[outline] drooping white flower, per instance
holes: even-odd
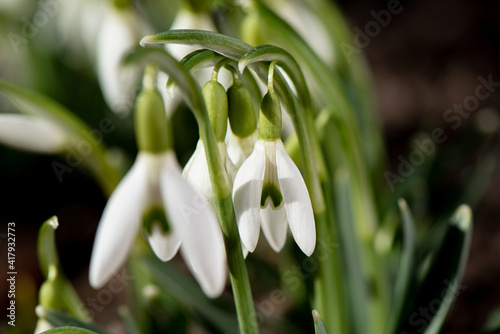
[[[163,261],[169,261],[180,250],[188,266],[207,296],[215,297],[221,294],[224,288],[227,274],[225,253],[221,230],[216,215],[210,206],[182,175],[182,171],[173,151],[171,135],[162,100],[151,77],[146,76],[144,82],[146,88],[138,97],[136,111],[136,131],[139,153],[133,166],[112,194],[104,211],[98,228],[93,250],[89,274],[91,286],[100,288],[117,270],[125,261],[139,231],[143,226],[147,233],[150,245],[156,255]]]
[[[313,210],[307,189],[299,170],[286,152],[281,140],[265,141],[258,139],[255,145],[254,151],[241,167],[236,176],[233,189],[233,201],[241,239],[246,248],[252,253],[256,247],[261,227],[271,247],[278,253],[283,247],[286,240],[287,225],[288,225],[297,244],[306,255],[310,256],[314,250],[316,241],[316,235]]]
[[[141,69],[133,66],[123,66],[122,61],[126,54],[131,51],[133,47],[137,46],[142,36],[150,31],[145,22],[141,21],[140,17],[129,8],[117,9],[119,8],[112,8],[107,11],[98,35],[97,46],[97,72],[99,81],[106,101],[110,108],[118,114],[125,115],[132,109],[137,87],[140,81],[140,77]]]
[[[0,114],[0,143],[14,148],[38,153],[53,154],[63,152],[69,136],[61,127],[50,121],[38,116],[31,116],[19,114]]]
[[[197,144],[195,151],[184,168],[183,173],[185,177],[201,195],[202,194],[210,203],[213,200],[213,193],[208,166],[204,143],[200,138]],[[230,186],[232,186],[234,178],[236,174],[236,168],[227,155],[227,148],[225,142],[219,142],[218,145],[220,154],[227,173]]]
[[[172,151],[160,154],[140,152],[134,165],[111,196],[101,218],[93,249],[90,270],[90,282],[93,287],[100,288],[123,264],[142,225],[144,212],[154,207],[164,207],[170,229],[166,233],[160,223],[153,224],[149,240],[152,249],[161,260],[168,261],[175,255],[180,246],[183,257],[205,293],[211,297],[219,296],[224,289],[226,277],[225,255],[221,231],[215,214],[188,182],[181,176],[181,169]]]
[[[251,154],[253,152],[254,146],[258,136],[258,131],[256,130],[251,135],[242,138],[238,136],[233,134],[232,132],[228,132],[228,137],[227,152],[229,157],[238,170],[244,162]]]
[[[256,249],[261,227],[271,247],[278,253],[285,244],[288,225],[297,244],[304,253],[309,256],[313,253],[316,242],[316,236],[314,216],[311,202],[307,188],[300,172],[285,150],[281,137],[282,120],[281,115],[281,105],[278,97],[272,88],[272,81],[274,69],[271,65],[268,84],[270,88],[262,101],[259,117],[259,136],[252,153],[239,169],[234,182],[233,191],[233,202],[240,235],[243,244],[251,253]]]

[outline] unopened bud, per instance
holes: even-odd
[[[202,90],[202,94],[206,105],[211,125],[218,142],[224,142],[227,130],[228,106],[228,101],[227,94],[223,86],[215,80],[209,80],[204,86]]]
[[[253,101],[250,92],[243,84],[236,82],[227,90],[228,104],[228,110],[229,120],[232,132],[237,136],[244,139],[254,133],[257,126],[257,119]]]

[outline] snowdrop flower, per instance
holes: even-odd
[[[155,254],[163,261],[169,261],[179,249],[188,266],[207,296],[215,297],[221,294],[225,286],[227,272],[222,234],[215,213],[206,202],[182,176],[181,168],[176,159],[161,96],[154,88],[156,83],[145,83],[146,89],[138,96],[136,116],[136,130],[139,152],[135,163],[111,196],[101,218],[94,245],[90,267],[90,283],[95,288],[102,287],[124,262],[142,225],[148,236],[150,245]]]
[[[231,187],[236,173],[236,169],[234,165],[227,155],[227,148],[224,140],[227,132],[228,103],[226,92],[223,86],[215,80],[210,80],[204,86],[202,91],[207,107],[211,124],[217,140],[219,149]],[[205,150],[204,142],[200,139],[197,144],[195,151],[185,167],[183,173],[186,178],[195,188],[199,192],[210,202],[213,200],[213,193]]]
[[[24,150],[36,153],[53,154],[64,152],[69,135],[57,124],[39,116],[31,116],[19,114],[0,114],[0,142],[6,145],[17,149]]]
[[[140,68],[132,66],[124,67],[122,63],[124,57],[134,46],[138,45],[140,38],[149,32],[149,28],[131,8],[112,8],[108,10],[104,19],[98,35],[97,46],[97,71],[98,77],[106,102],[115,113],[126,116],[131,109],[133,100],[140,77]]]
[[[227,92],[228,100],[228,113],[231,130],[228,135],[228,144],[227,151],[230,158],[236,168],[239,168],[252,152],[258,136],[257,125],[257,115],[254,106],[253,100],[249,91],[238,79],[237,75],[233,75],[233,83]]]
[[[255,144],[254,151],[241,167],[236,176],[233,189],[233,201],[241,239],[245,247],[251,252],[255,250],[258,240],[261,227],[271,247],[277,252],[282,249],[286,240],[287,226],[289,224],[293,237],[300,248],[308,257],[313,253],[316,241],[315,225],[312,207],[307,188],[297,167],[288,155],[280,138],[281,130],[281,117],[280,102],[274,92],[270,90],[263,99],[259,120],[259,138]]]

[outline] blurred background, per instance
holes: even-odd
[[[500,175],[495,166],[499,157],[500,101],[500,84],[454,128],[446,120],[447,110],[473,96],[482,78],[500,83],[500,3],[493,1],[441,0],[401,1],[402,11],[390,17],[390,22],[373,37],[364,40],[362,50],[365,54],[373,77],[379,118],[388,154],[387,171],[396,171],[401,156],[407,159],[416,135],[432,133],[435,128],[443,128],[448,139],[438,146],[430,178],[419,186],[432,190],[427,198],[412,201],[422,206],[421,212],[451,211],[453,202],[473,173],[488,175],[486,184],[479,184],[474,196],[465,196],[474,208],[474,228],[471,251],[461,290],[443,333],[477,333],[488,314],[500,303]],[[25,329],[34,328],[37,319],[32,311],[36,305],[36,292],[43,279],[36,260],[36,239],[39,226],[53,214],[59,217],[60,226],[57,232],[57,242],[63,267],[83,299],[96,293],[88,286],[87,273],[93,239],[106,198],[83,168],[76,167],[59,181],[52,167],[53,162],[65,163],[65,157],[35,155],[0,146],[0,259],[3,269],[6,263],[6,222],[16,222],[17,303],[24,311],[18,313],[17,322]],[[32,0],[3,0],[0,4],[0,77],[46,94],[73,111],[96,130],[102,118],[110,118],[117,130],[103,136],[103,141],[109,146],[121,144],[115,159],[125,159],[125,166],[136,153],[132,117],[119,117],[108,108],[101,93],[95,73],[91,35],[81,34],[81,26],[94,27],[100,20],[100,1],[93,1],[93,11],[81,16],[78,0],[45,1],[46,7],[38,7]],[[337,2],[348,20],[353,34],[364,30],[391,1],[350,0]],[[175,133],[181,163],[185,163],[194,149],[197,137],[186,133]],[[153,13],[152,22],[156,31],[168,30],[172,17],[166,11],[163,16]],[[117,319],[117,314],[97,313],[96,322],[108,325]],[[194,122],[188,113],[177,113],[177,122]],[[9,112],[14,108],[0,96],[0,111]],[[8,302],[1,283],[0,308],[5,309]],[[46,23],[38,14],[41,8],[46,11]],[[112,304],[122,302],[125,296],[117,295]],[[0,281],[5,282],[6,270],[1,269]],[[12,39],[12,31],[23,39]],[[412,207],[418,218],[419,207]],[[145,1],[145,16],[150,1]]]

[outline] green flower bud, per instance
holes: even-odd
[[[210,80],[203,86],[202,93],[207,108],[210,121],[213,131],[218,142],[224,142],[227,130],[228,106],[228,101],[227,94],[223,86],[215,80]]]
[[[253,101],[250,93],[246,86],[236,81],[227,91],[228,103],[228,112],[229,120],[232,132],[237,136],[241,138],[247,137],[253,133],[257,127],[257,119]]]
[[[261,106],[259,117],[259,139],[267,141],[272,141],[280,139],[281,135],[282,121],[281,108],[279,99],[277,95],[274,91],[269,91],[264,97]]]
[[[59,280],[57,276],[57,269],[53,264],[49,268],[49,272],[47,280],[41,285],[39,292],[39,304],[45,307],[57,310],[64,310],[64,302],[62,298],[61,289],[62,286],[57,284]]]
[[[153,153],[160,153],[172,148],[172,138],[162,98],[158,91],[154,89],[145,89],[138,96],[136,104],[136,113],[135,117],[136,125],[136,132],[137,144],[140,151],[145,151]]]

